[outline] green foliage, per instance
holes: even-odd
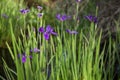
[[[85,21],[87,20],[81,19],[80,22],[76,22],[76,20],[77,16],[81,16],[79,12],[80,6],[82,7],[80,4],[76,3],[75,14],[72,18],[71,20],[67,21],[60,22],[55,18],[57,11],[52,11],[47,9],[42,11],[44,13],[43,17],[39,18],[37,16],[38,10],[32,7],[29,13],[25,15],[21,14],[19,10],[22,8],[25,8],[25,6],[21,6],[22,4],[18,5],[14,2],[10,0],[7,3],[7,0],[3,0],[0,6],[2,8],[0,11],[1,14],[6,14],[10,17],[6,18],[0,17],[0,42],[1,42],[5,39],[7,41],[6,44],[13,60],[15,65],[15,71],[10,68],[9,68],[4,59],[3,60],[4,69],[6,76],[8,80],[45,80],[49,78],[49,80],[69,80],[67,79],[74,80],[108,80],[106,79],[112,80],[114,76],[113,72],[114,70],[114,66],[116,58],[115,55],[118,55],[116,47],[116,42],[109,38],[108,42],[109,44],[107,48],[106,49],[107,44],[104,44],[102,50],[100,43],[101,43],[102,31],[98,36],[97,31],[98,33],[97,24],[94,24],[96,23]],[[43,34],[39,33],[38,31],[39,27],[43,26],[44,27],[49,24],[52,25],[57,33],[58,33],[58,36],[51,36],[49,40],[45,40]],[[65,31],[66,29],[77,30],[79,34],[70,34]],[[30,50],[34,48],[36,48],[40,49],[40,52],[36,53],[35,52],[31,53]],[[22,61],[22,56],[24,52],[26,55],[26,60],[24,64]],[[98,11],[93,8],[91,1],[88,6],[90,6],[94,9],[93,13],[96,11],[96,16]],[[88,7],[86,11],[82,12],[86,15],[88,12],[90,7]],[[11,40],[12,45],[9,44],[9,40]],[[32,55],[32,59],[28,56]],[[17,15],[20,18],[16,19]],[[9,5],[4,6],[5,3]],[[69,16],[71,13],[69,15],[69,9],[68,12]],[[2,78],[1,75],[0,78]],[[104,54],[107,53],[106,55]],[[107,62],[107,67],[106,65]]]
[[[17,37],[19,33],[18,31],[22,26],[22,22],[23,24],[22,20],[23,22],[22,18],[19,13],[19,8],[17,4],[13,1],[9,0],[10,1],[6,0],[2,0],[0,4],[1,6],[0,5],[1,10],[0,8],[0,15],[1,13],[0,18],[0,44],[1,46],[0,47],[4,47],[5,45],[5,43],[6,41],[11,42],[11,40],[9,40],[11,36],[10,35],[10,26],[9,21],[11,21],[13,25],[12,26]]]

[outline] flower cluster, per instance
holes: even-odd
[[[45,30],[42,26],[41,28],[40,26],[39,31],[40,32],[44,34],[44,38],[47,40],[49,40],[51,34],[57,36],[57,33],[53,31],[54,29],[49,25],[48,24]]]
[[[20,11],[22,14],[26,14],[31,11],[28,9],[20,9]],[[37,15],[40,19],[43,15],[44,14],[39,12]],[[41,6],[37,6],[37,7],[40,12],[43,8]]]
[[[89,15],[84,17],[89,20],[91,22],[97,23],[97,17],[95,16]]]
[[[26,14],[31,10],[27,9],[20,9],[20,11],[22,14]]]
[[[45,40],[49,40],[51,35],[57,36],[58,35],[55,31],[54,33],[54,29],[49,25],[47,25],[46,28],[42,27],[39,28],[38,31],[43,34],[43,35],[45,39]],[[59,21],[63,21],[67,20],[71,18],[71,16],[68,16],[64,14],[65,15],[57,14],[56,17]],[[97,23],[97,17],[91,15],[88,15],[84,17],[91,22]],[[77,34],[79,33],[75,30],[66,29],[66,32],[70,34]],[[41,51],[37,48],[33,48],[35,49],[31,49],[30,52],[33,53],[37,53]],[[19,11],[23,14],[25,14],[29,12],[29,9],[22,9]],[[26,61],[27,56],[24,54],[23,53],[21,60],[22,58],[22,63],[25,63]],[[39,18],[43,16],[43,13],[39,13],[37,14]],[[40,12],[43,8],[41,6],[37,6],[37,7]],[[76,2],[81,2],[81,0],[76,0]],[[30,59],[32,59],[32,56],[29,56]]]
[[[21,58],[22,63],[25,63],[26,61],[27,55],[25,54],[27,53],[22,53],[24,54],[18,54],[18,58],[22,57]],[[40,51],[40,49],[36,48],[32,49],[29,51],[32,53],[39,53]],[[28,58],[32,59],[32,55],[27,56],[30,57]]]
[[[44,8],[40,6],[37,6],[37,8],[39,12],[39,13],[37,15],[40,19],[43,15],[43,13],[40,13],[40,11]]]
[[[70,19],[70,16],[68,16],[64,14],[65,15],[58,14],[57,13],[56,18],[61,21],[66,21],[64,20]]]

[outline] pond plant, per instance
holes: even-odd
[[[92,6],[94,14],[88,14],[87,11],[82,13],[86,13],[83,16],[79,18],[82,14],[80,16],[79,10],[81,10],[81,4],[85,2],[81,0],[71,0],[74,2],[75,6],[73,12],[75,11],[74,15],[71,15],[74,13],[69,13],[69,8],[66,13],[61,10],[60,12],[58,11],[50,12],[50,9],[46,8],[44,10],[44,6],[39,5],[35,9],[34,7],[28,8],[26,7],[28,6],[23,5],[23,0],[19,5],[15,2],[11,0],[7,1],[8,0],[2,0],[3,4],[7,4],[9,5],[0,5],[1,8],[0,13],[1,13],[0,20],[1,18],[0,25],[0,45],[2,45],[2,41],[5,40],[5,44],[7,47],[11,56],[8,57],[11,57],[14,64],[14,69],[10,68],[4,58],[2,58],[4,69],[5,74],[7,80],[112,80],[115,78],[116,74],[120,73],[119,67],[116,68],[119,69],[115,71],[115,67],[116,61],[117,59],[119,64],[120,63],[119,59],[120,58],[115,55],[119,56],[118,48],[119,48],[117,44],[120,40],[119,35],[115,34],[119,37],[116,41],[114,40],[110,37],[108,40],[108,45],[106,42],[105,44],[101,46],[102,36],[102,30],[99,31],[99,35],[98,32],[99,28],[97,27],[98,25],[98,17],[97,19],[98,11],[98,7],[96,6]],[[4,77],[0,76],[0,79],[5,79]],[[120,76],[118,75],[117,79],[120,79]],[[89,1],[89,5],[93,3]],[[116,22],[117,26],[118,22]],[[50,17],[48,16],[51,15]],[[3,37],[6,36],[5,38]]]

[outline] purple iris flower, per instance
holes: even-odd
[[[72,31],[68,29],[65,31],[68,32],[70,34],[77,34],[79,32],[75,31]]]
[[[22,62],[23,64],[24,62],[25,64],[26,60],[27,57],[25,53],[21,54],[18,54],[18,58],[20,58],[21,56]],[[32,59],[32,55],[30,55],[29,58]]]
[[[49,40],[50,36],[50,34],[46,32],[44,32],[44,38],[47,40]]]
[[[44,38],[47,40],[49,40],[51,34],[57,36],[57,33],[53,31],[53,27],[52,29],[50,25],[47,25],[46,30],[42,27],[39,28],[39,32],[40,32],[44,34]]]
[[[81,2],[83,0],[76,0],[76,2]]]
[[[42,32],[46,32],[45,31],[43,27],[40,27],[39,30],[39,32],[44,33]]]
[[[38,16],[39,18],[43,16],[43,13],[38,13]]]
[[[23,63],[27,62],[26,61],[26,57],[27,58],[25,54],[26,53],[22,54],[18,54],[18,58],[20,58],[21,56],[22,62]]]
[[[97,23],[97,17],[90,15],[84,17],[89,20],[91,22]]]
[[[9,17],[5,14],[0,15],[5,18],[7,18]]]
[[[40,52],[40,49],[36,48],[35,48],[32,50],[31,48],[30,52],[36,52],[34,53]]]
[[[58,20],[63,21],[64,21],[70,18],[70,16],[58,14],[57,13],[56,17]]]
[[[38,6],[37,5],[38,10],[42,10],[43,8],[44,7]]]
[[[26,55],[22,55],[22,63],[25,63],[26,61],[26,57],[27,59]]]
[[[20,11],[22,14],[26,14],[31,10],[27,9],[20,9]]]

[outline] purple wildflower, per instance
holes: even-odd
[[[5,14],[0,15],[5,18],[7,18],[9,17]]]
[[[79,32],[75,31],[72,31],[68,29],[65,31],[68,32],[70,34],[77,34]]]
[[[97,17],[90,15],[84,17],[89,20],[91,22],[97,23]]]
[[[39,28],[39,32],[43,33],[44,34],[44,38],[47,40],[49,40],[51,34],[57,36],[57,33],[53,31],[53,27],[52,29],[50,25],[47,25],[46,29],[45,31],[43,27],[41,27]]]
[[[43,33],[45,31],[43,27],[40,27],[39,30],[39,32]]]
[[[37,5],[38,10],[42,10],[43,8],[44,7],[38,6]]]
[[[26,14],[31,10],[27,9],[20,9],[20,11],[22,14]]]
[[[37,14],[39,18],[43,16],[43,13],[39,13]]]
[[[83,0],[76,0],[76,2],[81,2]]]
[[[46,32],[44,32],[44,38],[47,40],[49,40],[50,36],[50,34]]]
[[[21,54],[18,54],[18,58],[21,58],[22,63],[25,63],[26,61],[27,56],[26,55],[25,53]]]
[[[64,21],[70,18],[70,16],[58,14],[57,13],[56,17],[58,20],[63,21]]]
[[[36,52],[34,53],[40,52],[40,49],[36,48],[35,48],[32,50],[31,48],[30,52]]]
[[[26,61],[26,57],[27,59],[26,55],[22,55],[22,63],[25,63]]]

